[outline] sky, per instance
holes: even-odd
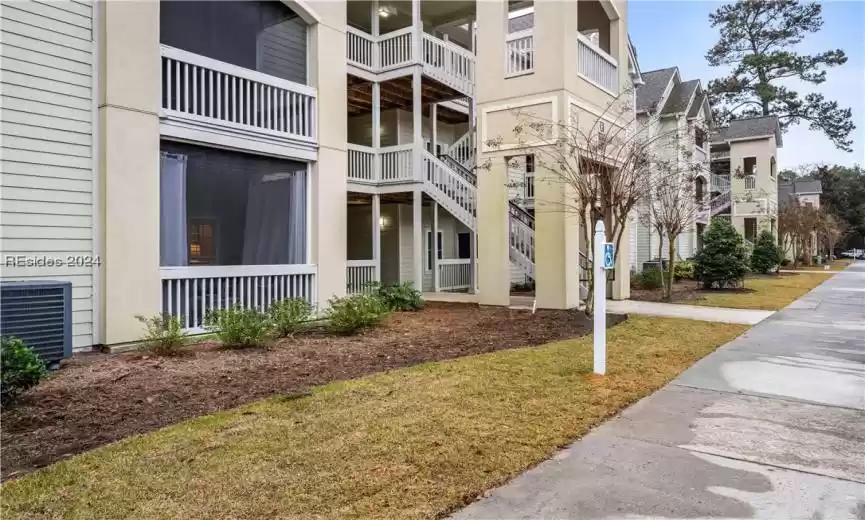
[[[837,150],[821,131],[811,131],[807,122],[791,128],[783,137],[783,146],[779,153],[779,169],[794,168],[799,165],[818,163],[850,165],[856,164],[865,165],[865,0],[821,2],[823,6],[823,26],[820,32],[808,35],[794,50],[800,53],[811,54],[841,48],[849,58],[845,65],[828,69],[827,80],[818,86],[796,81],[788,86],[799,92],[801,97],[810,92],[820,92],[829,100],[836,100],[842,108],[851,107],[856,128],[853,135],[853,153]],[[719,35],[718,29],[710,27],[708,15],[723,3],[703,1],[676,1],[630,0],[629,5],[629,32],[637,50],[639,64],[642,72],[673,66],[678,66],[682,80],[700,79],[705,89],[709,80],[724,75],[725,69],[710,67],[705,58],[707,51],[717,42]]]

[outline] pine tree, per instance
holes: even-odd
[[[763,231],[759,235],[750,258],[751,269],[755,272],[766,274],[778,267],[782,259],[781,251],[776,242],[776,238],[768,231]]]
[[[743,280],[748,271],[748,254],[742,237],[733,227],[729,220],[721,218],[712,219],[708,228],[703,235],[703,247],[695,257],[695,278],[702,283],[704,289],[735,287],[741,286]]]
[[[796,79],[816,85],[826,81],[826,68],[842,65],[848,60],[842,49],[836,49],[812,55],[801,55],[793,49],[810,33],[817,33],[823,25],[821,4],[815,2],[801,3],[795,0],[739,0],[734,3],[722,6],[710,15],[711,26],[720,28],[720,39],[705,57],[711,66],[732,67],[731,75],[710,82],[708,88],[717,123],[744,117],[777,115],[782,131],[803,121],[809,123],[812,130],[823,131],[838,149],[852,151],[851,132],[855,129],[850,108],[840,108],[836,101],[827,101],[821,93],[809,93],[803,98],[789,87],[789,79]]]

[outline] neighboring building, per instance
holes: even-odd
[[[730,191],[729,200],[713,209],[713,218],[729,218],[736,229],[747,240],[753,243],[761,230],[768,230],[777,235],[778,186],[777,181],[777,160],[778,150],[783,144],[777,116],[760,117],[734,120],[726,127],[717,129],[711,136],[711,147],[712,191]]]
[[[323,307],[329,298],[360,290],[367,281],[409,281],[428,291],[475,290],[482,304],[507,305],[514,270],[535,279],[538,307],[569,308],[579,304],[578,254],[588,253],[577,232],[578,219],[560,212],[530,212],[509,201],[503,157],[516,146],[506,140],[499,149],[485,142],[513,124],[512,108],[523,107],[538,115],[590,125],[638,75],[627,35],[626,1],[538,2],[528,23],[508,31],[510,1],[265,2],[40,2],[24,0],[2,5],[2,242],[2,256],[70,258],[73,265],[45,268],[3,261],[2,280],[71,280],[74,348],[137,341],[142,329],[134,316],[164,312],[183,317],[186,329],[199,331],[206,311],[233,305],[262,308],[280,298],[301,297]],[[540,199],[562,200],[564,187],[534,182],[531,193]],[[614,283],[614,296],[627,297],[627,276]],[[475,178],[473,166],[491,158],[494,166]]]
[[[708,195],[709,165],[709,146],[708,137],[712,124],[712,117],[706,94],[699,80],[683,81],[676,66],[642,73],[643,85],[636,87],[636,105],[637,119],[646,140],[652,144],[650,151],[651,156],[668,164],[677,166],[665,171],[664,175],[676,173],[690,177],[696,173],[693,197],[685,196],[684,200],[698,204]],[[666,259],[669,255],[666,237],[660,237],[652,226],[650,213],[640,209],[643,216],[640,222],[635,214],[630,234],[630,266],[632,270],[641,270],[644,262],[657,258],[660,247],[662,258]],[[709,214],[707,210],[699,214],[688,230],[677,237],[676,254],[681,259],[690,257],[697,251],[699,234],[708,222]]]
[[[797,179],[790,182],[779,182],[778,187],[777,200],[779,209],[782,209],[789,204],[795,204],[810,207],[816,210],[820,209],[822,190],[822,185],[820,180],[803,179]],[[810,246],[808,250],[814,252],[818,251],[818,238],[816,233],[812,233],[811,242]],[[793,252],[792,248],[788,243],[785,253],[788,259],[793,260]]]

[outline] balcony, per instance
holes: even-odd
[[[508,34],[505,41],[505,52],[506,60],[505,77],[508,78],[526,74],[530,74],[534,72],[534,41],[532,28],[525,30]]]
[[[317,92],[314,88],[168,46],[161,45],[161,104],[162,134],[170,136],[314,160],[316,156],[316,114]]]
[[[377,37],[354,28],[347,26],[346,53],[348,64],[364,72],[375,74],[383,74],[388,73],[400,75],[399,70],[405,68],[406,75],[412,71],[408,67],[418,64],[422,65],[424,74],[466,96],[473,97],[474,91],[475,56],[469,51],[459,46],[410,27],[391,32]],[[416,47],[420,38],[420,49]]]
[[[725,150],[727,151],[723,151],[711,152],[710,156],[711,160],[729,160],[730,156],[730,150]]]
[[[363,184],[375,185],[411,182],[416,180],[413,171],[413,157],[414,145],[410,143],[404,145],[376,148],[352,144],[348,144],[348,181]]]
[[[618,96],[619,92],[618,65],[615,59],[584,35],[578,33],[578,66],[579,76],[614,96]]]
[[[752,173],[753,174],[747,174],[744,179],[745,183],[745,189],[748,190],[755,190],[756,188],[756,175]]]

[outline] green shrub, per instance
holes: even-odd
[[[639,274],[639,283],[638,288],[648,290],[655,290],[662,287],[662,281],[665,277],[666,274],[659,269],[646,269]]]
[[[703,235],[703,247],[695,257],[695,277],[705,289],[732,287],[740,286],[749,269],[748,264],[748,255],[743,238],[733,227],[727,219],[713,219]]]
[[[336,297],[329,300],[329,309],[327,315],[330,330],[340,334],[353,334],[362,329],[376,326],[390,313],[389,308],[378,296],[370,294],[358,294],[341,298]]]
[[[511,291],[518,292],[531,292],[535,290],[535,283],[532,281],[528,281],[523,283],[514,283],[511,287]]]
[[[791,263],[789,259],[785,257],[781,259],[780,264],[781,267],[788,267],[790,264]]]
[[[387,307],[390,311],[414,311],[422,309],[424,305],[422,297],[422,293],[414,288],[412,282],[382,284],[378,282],[373,282],[368,285],[371,294],[379,298]]]
[[[302,298],[292,298],[279,301],[270,305],[268,309],[268,314],[273,326],[275,333],[281,337],[285,337],[294,333],[306,322],[310,319],[312,312],[312,306],[308,301]]]
[[[270,337],[273,328],[272,323],[267,315],[254,309],[245,309],[238,307],[221,309],[208,312],[205,318],[205,325],[208,330],[214,332],[218,339],[227,347],[251,347],[264,345]]]
[[[694,279],[695,264],[693,260],[688,259],[677,262],[674,266],[674,276],[675,280],[681,280],[683,279],[690,280]]]
[[[140,340],[147,350],[157,355],[164,356],[176,355],[187,342],[188,336],[183,330],[182,322],[180,318],[167,313],[155,315],[149,318],[140,315],[136,315],[136,319],[145,325],[145,334]]]
[[[20,339],[12,337],[3,337],[0,341],[0,404],[6,405],[12,402],[19,394],[36,385],[48,374],[44,363],[31,348],[24,344]]]
[[[750,257],[750,263],[752,271],[765,274],[775,270],[782,262],[783,256],[774,236],[768,231],[764,231],[760,233]]]

